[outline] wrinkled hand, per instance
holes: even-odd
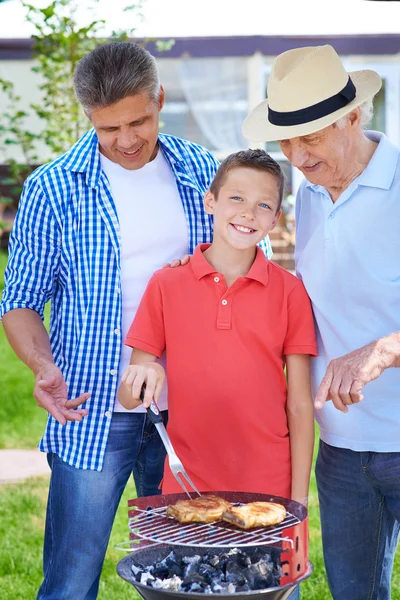
[[[359,402],[363,399],[362,390],[365,385],[373,380],[377,379],[385,369],[391,366],[387,361],[387,356],[379,340],[330,362],[325,375],[322,380],[314,401],[315,408],[319,409],[323,407],[326,401],[331,400],[336,408],[344,413],[348,412],[348,406]]]
[[[180,266],[182,266],[188,263],[190,259],[190,255],[186,254],[188,255],[184,255],[181,259],[175,259],[170,262],[163,265],[163,268],[170,267],[174,268]]]
[[[121,384],[129,391],[137,406],[141,405],[140,395],[143,384],[146,384],[143,402],[143,406],[147,408],[149,407],[153,398],[157,402],[159,399],[165,377],[165,372],[162,366],[156,362],[144,362],[136,365],[129,365],[122,376]]]
[[[45,410],[57,420],[60,424],[65,425],[67,421],[81,421],[89,412],[85,409],[73,410],[83,403],[90,397],[90,393],[85,393],[72,400],[68,400],[68,392],[66,383],[59,368],[53,364],[48,364],[41,369],[37,374],[33,395],[38,405]]]

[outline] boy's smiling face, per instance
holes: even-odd
[[[280,199],[279,192],[279,182],[273,174],[263,171],[246,167],[236,167],[228,171],[217,197],[207,190],[204,201],[206,212],[214,215],[214,242],[224,242],[235,249],[244,250],[254,247],[273,229],[282,212],[278,208]]]

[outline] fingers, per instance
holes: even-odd
[[[328,393],[328,397],[330,398],[334,405],[336,409],[344,413],[348,412],[348,408],[346,403],[342,400],[341,391],[340,393],[341,386],[341,382],[340,377],[334,376],[331,383]]]
[[[143,398],[143,405],[146,409],[149,407],[153,398],[157,401],[160,395],[165,375],[162,366],[155,362],[153,363],[144,363],[136,365],[130,365],[124,373],[121,380],[125,387],[130,390],[131,395],[134,400],[140,401],[140,395],[144,383],[146,386]]]
[[[164,381],[164,377],[159,377],[157,380],[154,393],[154,399],[157,404],[159,400]]]
[[[65,425],[67,421],[81,421],[83,417],[88,414],[88,410],[84,409],[74,410],[79,406],[90,398],[90,393],[84,393],[75,399],[69,400],[65,397],[66,393],[66,387],[65,392],[55,388],[54,381],[52,385],[50,380],[40,380],[36,383],[33,394],[38,405],[45,410],[58,421],[61,425]]]
[[[321,409],[324,405],[326,401],[331,400],[337,410],[346,413],[348,412],[348,407],[363,400],[362,389],[365,383],[359,379],[353,379],[351,371],[348,367],[344,358],[332,360],[329,364],[325,375],[322,380],[314,401],[314,405],[316,409]]]
[[[163,268],[171,267],[172,268],[185,265],[190,261],[190,256],[191,255],[187,254],[182,257],[183,258],[178,259],[174,259],[169,263],[164,263]]]
[[[190,255],[188,254],[186,255],[184,255],[180,260],[182,266],[186,264],[190,261]]]
[[[181,265],[181,261],[180,259],[176,259],[172,261],[171,262],[169,266],[172,268],[173,268],[177,267]]]
[[[352,402],[352,403],[356,403],[361,402],[364,398],[362,391],[364,385],[362,381],[358,380],[357,380],[355,381],[354,381],[351,387],[349,392]]]
[[[332,379],[332,374],[328,366],[327,371],[321,382],[314,401],[314,405],[317,410],[321,409],[329,398],[328,397],[330,387]]]
[[[65,404],[65,408],[70,409],[75,408],[86,402],[90,396],[90,393],[85,393],[74,399],[70,400],[68,400]],[[83,409],[80,410],[83,411],[87,414],[87,410]]]

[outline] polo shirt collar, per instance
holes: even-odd
[[[207,249],[212,245],[210,244],[201,244],[196,247],[193,255],[191,258],[190,263],[195,277],[199,280],[207,275],[217,273],[216,269],[207,261],[203,253]],[[257,246],[257,250],[255,259],[250,269],[245,278],[252,279],[261,283],[266,286],[268,282],[268,260],[265,256],[261,248]]]
[[[398,150],[388,139],[383,133],[370,130],[364,132],[367,138],[378,143],[378,145],[370,161],[367,166],[359,177],[357,184],[365,186],[379,188],[389,190],[393,182],[396,170],[399,154]],[[309,190],[326,194],[326,190],[324,186],[313,184],[307,181],[306,186]]]
[[[383,133],[372,131],[366,131],[366,136],[371,140],[379,143],[371,159],[366,168],[361,175],[359,181],[359,185],[361,185],[389,190],[391,187],[394,179],[399,155],[399,151],[388,139]]]

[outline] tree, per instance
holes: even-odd
[[[5,160],[9,166],[9,176],[0,178],[0,186],[8,186],[11,196],[17,197],[26,178],[38,164],[39,160],[37,149],[39,141],[48,150],[48,161],[66,151],[88,128],[89,124],[73,93],[72,78],[77,62],[86,54],[100,44],[107,41],[99,34],[105,20],[94,18],[83,26],[78,24],[77,19],[78,0],[54,0],[44,8],[39,8],[24,0],[22,4],[26,8],[28,21],[35,27],[33,51],[35,63],[31,70],[38,74],[42,96],[40,104],[30,104],[30,111],[39,117],[42,127],[40,133],[33,133],[26,129],[26,121],[30,113],[19,108],[21,99],[16,93],[13,83],[0,78],[0,91],[7,97],[7,108],[0,117],[0,140],[7,146],[14,145],[22,150],[23,161]],[[130,27],[124,30],[114,31],[107,40],[127,40],[133,36],[136,27]],[[136,21],[140,18],[143,0],[136,0],[135,4],[127,5],[124,10],[133,14]],[[86,0],[92,10],[92,16],[96,15],[98,0]],[[0,194],[0,203],[10,202],[10,198]],[[163,50],[168,49],[172,43],[163,46]]]

